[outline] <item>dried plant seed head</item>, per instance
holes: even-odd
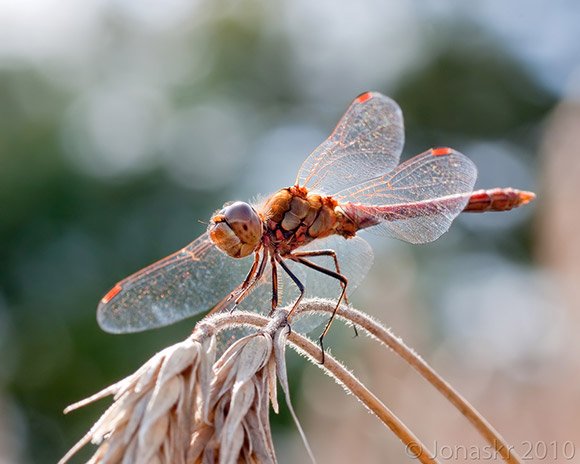
[[[90,461],[94,463],[122,462],[185,462],[188,451],[193,423],[192,418],[198,392],[206,380],[203,375],[204,358],[213,359],[214,343],[211,338],[202,342],[191,337],[186,340],[170,347],[156,354],[135,373],[87,400],[67,408],[67,412],[108,395],[114,395],[115,401],[80,442],[67,453],[60,463],[65,463],[84,445],[90,442],[100,445]]]
[[[242,462],[276,463],[269,420],[270,403],[277,412],[276,390],[279,358],[284,346],[275,348],[270,331],[253,334],[240,339],[231,344],[216,362],[216,331],[210,322],[204,321],[189,339],[168,348],[155,355],[135,373],[89,399],[69,407],[67,412],[108,395],[114,395],[114,402],[87,434],[60,462],[64,463],[83,446],[91,442],[99,446],[89,462],[95,463],[124,462],[194,463],[217,462],[224,464]],[[235,326],[240,316],[226,314]],[[276,336],[277,343],[283,345],[283,338]]]
[[[210,406],[209,423],[200,424],[194,431],[192,443],[192,452],[189,456],[190,461],[201,462],[237,463],[241,460],[249,462],[276,462],[269,421],[269,400],[272,396],[270,389],[272,385],[276,386],[276,370],[269,367],[274,358],[272,337],[267,334],[255,334],[243,338],[232,344],[214,365],[214,376],[209,397],[205,400]]]

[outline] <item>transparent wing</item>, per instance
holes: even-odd
[[[171,324],[193,315],[209,310],[226,296],[242,282],[251,265],[252,257],[241,259],[230,258],[218,250],[210,240],[206,233],[181,250],[124,279],[113,287],[101,301],[97,310],[97,317],[99,324],[105,331],[115,333],[125,333],[142,331]]]
[[[472,161],[457,151],[447,148],[435,148],[427,151],[403,163],[392,172],[386,175],[380,176],[333,195],[342,204],[347,215],[354,219],[364,228],[369,227],[379,232],[384,232],[395,238],[414,243],[425,243],[433,241],[447,231],[455,217],[463,210],[468,201],[477,177],[477,170]]]
[[[236,288],[244,279],[251,265],[252,258],[233,259],[220,252],[209,239],[208,235],[204,234],[188,246],[117,283],[102,299],[97,310],[98,323],[105,331],[113,333],[126,333],[142,331],[168,325],[212,308]],[[372,263],[372,250],[366,241],[358,237],[347,240],[341,237],[334,236],[314,242],[304,249],[333,249],[337,253],[342,272],[349,279],[348,294],[354,291],[367,273]],[[340,285],[336,280],[300,265],[287,261],[292,270],[306,286],[306,296],[317,296],[337,299],[340,293]],[[250,294],[239,304],[238,309],[258,312],[267,314],[271,308],[271,269],[268,263],[263,277]],[[298,296],[297,287],[283,270],[279,269],[279,307],[291,304]],[[334,270],[334,262],[326,257],[311,259],[324,266]],[[311,323],[313,329],[318,323]]]
[[[304,161],[298,173],[296,184],[307,187],[311,190],[331,194],[377,176],[391,171],[398,163],[404,143],[403,113],[395,101],[377,92],[367,92],[356,98],[339,122],[332,134]]]

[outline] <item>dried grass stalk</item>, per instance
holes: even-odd
[[[113,395],[115,401],[91,429],[59,462],[64,463],[83,446],[90,442],[100,445],[89,463],[142,462],[162,462],[185,463],[194,422],[193,417],[195,402],[201,391],[208,390],[211,377],[207,375],[215,357],[215,339],[211,336],[201,342],[193,336],[182,342],[167,348],[154,356],[135,373],[87,399],[68,407],[64,412],[69,412],[106,396]]]
[[[112,394],[115,401],[91,429],[61,460],[59,464],[64,464],[82,447],[90,442],[99,446],[89,463],[218,463],[225,464],[242,462],[277,463],[269,421],[270,406],[278,413],[277,388],[278,376],[292,414],[284,361],[287,326],[284,322],[285,312],[277,323],[265,320],[257,321],[266,330],[236,340],[216,362],[216,333],[218,329],[243,322],[243,314],[218,316],[205,320],[187,340],[172,346],[157,354],[135,373],[87,399],[68,407],[66,413]]]
[[[327,353],[324,365],[319,364],[321,354],[318,345],[297,333],[288,334],[287,311],[280,308],[271,319],[254,313],[221,313],[203,319],[189,338],[158,353],[135,373],[89,398],[66,408],[68,412],[109,395],[114,395],[114,402],[91,429],[58,464],[64,464],[82,447],[91,442],[99,446],[89,463],[214,463],[227,464],[241,462],[276,463],[276,458],[269,421],[269,407],[278,413],[277,382],[281,385],[287,404],[300,432],[311,460],[315,461],[291,404],[285,364],[285,348],[288,335],[288,343],[333,377],[358,399],[390,429],[422,463],[436,463],[436,459],[407,427],[343,365]],[[500,435],[460,396],[417,355],[381,325],[365,314],[343,305],[338,310],[338,317],[355,324],[395,351],[440,391],[475,425],[478,430],[499,452],[506,462],[519,463],[518,457],[511,452],[506,456],[502,449],[511,449]],[[242,325],[254,326],[259,332],[234,341],[216,361],[216,336],[220,331]],[[329,313],[335,308],[335,302],[323,300],[310,300],[303,302],[296,314],[311,312]]]
[[[246,462],[258,462],[271,463],[276,462],[274,448],[271,438],[269,419],[269,401],[276,412],[278,407],[276,396],[276,373],[272,339],[269,334],[259,334],[242,338],[234,343],[215,364],[211,388],[207,395],[199,397],[198,411],[203,414],[197,419],[187,462],[218,462],[223,463],[236,462],[240,456]]]
[[[387,328],[367,314],[343,304],[338,309],[336,314],[338,318],[363,329],[364,332],[390,349],[398,355],[441,393],[463,415],[469,420],[478,432],[506,463],[519,464],[521,459],[515,451],[497,430],[462,396],[416,353],[403,342],[401,338],[395,336]],[[322,299],[312,299],[299,308],[299,312],[308,313],[332,313],[337,305],[333,301]],[[421,452],[418,447],[413,446],[413,451]],[[384,423],[392,429],[394,428],[386,423]],[[290,342],[294,341],[291,337]]]

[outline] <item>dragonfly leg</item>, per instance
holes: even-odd
[[[337,256],[335,251],[331,249],[326,249],[322,250],[299,251],[292,253],[293,256],[305,258],[308,257],[327,256],[331,256],[333,259],[337,275],[338,274],[342,274],[339,264]],[[344,295],[344,300],[347,305],[349,304],[348,297],[346,293]]]
[[[257,270],[251,278],[251,281],[246,277],[243,283],[234,289],[229,295],[225,297],[212,308],[207,314],[210,315],[219,312],[227,307],[228,303],[237,295],[230,312],[234,310],[239,303],[243,300],[252,289],[255,284],[259,281],[263,274],[265,267],[268,254],[266,250],[263,251],[262,259]],[[244,283],[248,280],[248,284]],[[250,269],[249,276],[252,270]],[[259,260],[259,253],[258,258]]]
[[[348,283],[348,279],[343,275],[318,265],[302,257],[290,253],[287,257],[297,262],[340,281],[342,289],[340,296],[330,318],[327,323],[319,339],[319,343],[322,351],[322,359],[321,364],[324,364],[324,349],[323,340],[329,330],[338,309],[345,296]]]
[[[254,260],[252,266],[249,271],[242,285],[242,289],[244,289],[247,287],[257,271],[260,260],[260,252],[256,251],[254,255]]]
[[[261,278],[264,272],[267,261],[268,253],[265,249],[263,252],[263,256],[257,271],[254,276],[252,282],[244,287],[245,282],[240,286],[241,293],[237,296],[231,311],[233,311],[237,306],[247,295],[253,288]],[[253,262],[256,263],[256,260]]]
[[[256,251],[254,255],[254,260],[252,265],[250,269],[243,282],[236,290],[242,291],[246,289],[250,283],[254,276],[257,270],[260,260],[260,252]],[[234,298],[236,292],[232,292],[227,298],[227,302]]]
[[[337,256],[335,251],[330,249],[323,250],[300,251],[292,253],[293,256],[302,257],[330,256],[333,258],[335,266],[336,273],[343,275],[340,268]],[[348,296],[344,291],[344,302],[349,306]],[[358,331],[356,325],[352,325],[356,338],[358,335]],[[346,284],[340,283],[344,286],[344,290],[346,291]]]
[[[280,257],[276,257],[278,262],[283,269],[289,276],[297,286],[300,292],[300,295],[294,303],[292,309],[288,312],[287,318],[290,318],[293,313],[298,306],[300,302],[304,295],[304,286],[301,281],[297,278],[283,261]]]
[[[276,260],[273,253],[270,258],[271,266],[272,290],[271,309],[270,316],[273,314],[278,304],[278,273],[276,264]]]

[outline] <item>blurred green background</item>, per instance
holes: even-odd
[[[522,453],[524,441],[573,441],[580,448],[580,421],[572,411],[579,405],[577,328],[580,249],[577,243],[579,162],[580,4],[573,0],[500,2],[371,0],[339,5],[332,1],[199,0],[139,1],[124,0],[0,2],[0,462],[54,462],[85,433],[105,407],[105,401],[64,417],[63,408],[132,372],[156,351],[187,336],[194,321],[140,334],[115,336],[103,333],[96,324],[95,307],[100,298],[117,280],[185,245],[202,232],[211,213],[229,199],[251,199],[292,183],[301,161],[328,135],[352,99],[364,90],[378,90],[398,100],[406,119],[405,158],[437,145],[452,146],[474,159],[480,172],[477,188],[507,186],[538,191],[536,204],[511,213],[461,217],[438,242],[420,247],[375,238],[376,264],[353,303],[378,317],[408,341],[481,410]],[[402,445],[318,371],[291,355],[294,398],[320,462],[384,462],[407,462]],[[427,443],[478,442],[463,420],[389,353],[337,326],[328,342]],[[307,458],[285,413],[275,423],[280,462],[297,462]],[[420,411],[435,411],[429,420]]]

